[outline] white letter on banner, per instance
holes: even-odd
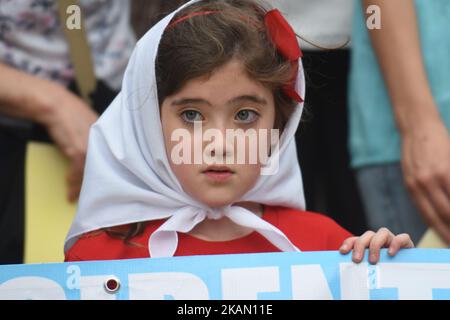
[[[55,281],[41,277],[19,277],[7,281],[0,285],[0,300],[65,300],[66,296],[63,288]]]
[[[258,292],[276,292],[280,290],[279,277],[279,271],[278,267],[260,267],[258,268],[245,268],[223,269],[222,272],[222,295],[224,300],[256,300]]]
[[[156,273],[134,274],[129,274],[129,298],[132,300],[162,300],[167,295],[172,297],[177,300],[205,300],[209,299],[209,292],[207,287],[203,280],[194,274],[178,272],[165,272],[163,273]]]
[[[405,300],[417,299],[421,300],[433,298],[432,293],[432,289],[450,289],[450,264],[418,263],[378,263],[379,275],[378,284],[380,288],[398,288],[398,299]]]
[[[68,278],[66,281],[66,285],[67,289],[72,290],[78,290],[80,289],[80,285],[81,271],[79,266],[75,265],[71,265],[67,267],[66,272],[68,274],[69,274]]]
[[[333,298],[327,281],[323,273],[322,269],[320,265],[297,265],[291,267],[292,281],[292,296],[293,300],[332,300]]]
[[[80,292],[81,300],[116,300],[116,294],[108,293],[105,288],[105,281],[108,279],[113,277],[112,275],[108,276],[103,275],[101,276],[84,276],[80,277]]]
[[[340,263],[340,274],[341,282],[340,280],[341,290],[341,300],[367,300],[371,297],[369,295],[368,274],[368,270],[367,263],[362,263],[358,264],[352,263]]]

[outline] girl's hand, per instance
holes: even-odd
[[[394,256],[401,248],[414,248],[414,244],[408,234],[403,234],[395,235],[386,228],[382,228],[377,231],[379,232],[368,231],[359,237],[352,237],[345,240],[339,250],[341,254],[348,254],[353,248],[352,261],[359,264],[363,259],[366,248],[369,248],[369,261],[371,264],[375,264],[379,261],[379,257],[381,248],[389,248],[388,253],[390,256]]]

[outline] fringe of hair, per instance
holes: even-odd
[[[113,238],[123,240],[126,245],[141,247],[145,247],[145,246],[136,242],[130,241],[133,238],[142,234],[144,231],[146,227],[146,223],[144,222],[138,222],[140,223],[135,223],[130,225],[128,229],[128,230],[123,231],[119,231],[118,232],[116,228],[105,228],[104,230],[108,235],[109,236]]]

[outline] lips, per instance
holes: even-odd
[[[211,171],[214,172],[227,172],[234,173],[229,167],[223,166],[212,165],[212,166],[207,167],[207,169],[202,172],[206,172]]]
[[[231,178],[231,176],[235,173],[229,167],[223,166],[210,166],[205,170],[203,172],[207,177],[209,179],[213,181],[222,182],[226,181]]]

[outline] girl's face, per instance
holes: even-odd
[[[275,117],[275,108],[273,94],[270,90],[248,76],[240,62],[233,60],[212,73],[211,77],[202,77],[188,81],[181,90],[165,99],[161,107],[161,118],[166,150],[171,168],[186,193],[197,200],[212,208],[217,208],[239,202],[242,196],[254,186],[260,174],[261,167],[260,158],[255,161],[249,161],[250,152],[255,152],[250,143],[250,139],[246,139],[244,146],[238,145],[234,139],[226,139],[226,129],[246,131],[250,129],[256,130],[256,134],[258,146],[265,142],[267,149],[270,141],[270,130],[274,127]],[[194,122],[200,123],[203,134],[210,129],[215,129],[222,134],[223,148],[218,148],[214,139],[206,141],[198,133],[194,136]],[[191,139],[187,141],[190,148],[184,148],[182,152],[174,152],[185,140],[171,137],[175,131],[189,133]],[[205,163],[205,157],[219,157],[217,153],[222,153],[223,159],[222,163],[214,167],[210,163]],[[174,154],[183,156],[188,155],[189,163],[184,162],[180,165],[178,160],[174,159]],[[245,164],[239,164],[236,154],[243,151],[245,155]],[[200,164],[195,164],[194,150],[201,151]],[[260,129],[265,129],[269,134],[268,138],[259,138]],[[232,159],[232,164],[226,161]],[[233,147],[231,141],[235,142]]]

